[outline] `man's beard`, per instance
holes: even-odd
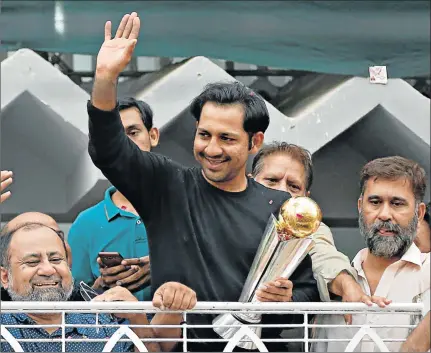
[[[34,287],[30,284],[27,285],[25,289],[25,294],[19,293],[16,292],[13,285],[13,279],[12,274],[10,270],[8,270],[9,284],[7,291],[13,301],[44,301],[42,302],[51,301],[57,301],[59,302],[68,300],[72,294],[74,286],[74,281],[73,277],[70,285],[66,287],[62,286],[61,281],[57,288],[40,288]]]
[[[359,215],[359,228],[361,233],[364,237],[368,248],[373,255],[386,258],[395,258],[393,257],[401,258],[409,248],[413,242],[416,236],[418,221],[418,208],[416,208],[414,216],[408,225],[404,228],[389,221],[383,221],[377,220],[375,223],[368,227],[365,223],[362,212],[362,210]],[[380,229],[384,229],[394,233],[394,236],[383,236],[378,233]]]

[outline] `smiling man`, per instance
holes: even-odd
[[[425,211],[424,197],[426,186],[425,172],[416,162],[397,156],[373,160],[364,167],[361,173],[361,195],[358,201],[359,221],[359,231],[364,238],[367,247],[359,252],[353,261],[353,266],[357,272],[360,285],[366,294],[386,297],[394,303],[407,303],[422,302],[424,306],[423,316],[429,311],[430,297],[429,275],[430,273],[429,262],[423,262],[420,250],[414,243],[418,224],[423,219]],[[352,325],[408,325],[412,322],[409,314],[378,314],[354,315]],[[337,328],[319,329],[318,338],[336,339],[341,338],[352,338],[359,328],[339,327]],[[401,338],[408,338],[409,328],[373,328],[382,339]],[[316,343],[315,351],[344,351],[348,342],[329,341],[324,343]],[[344,320],[336,315],[323,318],[319,323],[343,325]],[[373,342],[360,342],[359,351],[375,351],[377,347]],[[386,342],[389,351],[398,351],[402,342]]]
[[[263,99],[239,82],[226,82],[210,84],[191,103],[190,110],[196,121],[196,132],[192,151],[200,167],[188,168],[156,153],[143,151],[129,141],[123,130],[118,109],[116,83],[119,75],[129,62],[139,34],[140,20],[135,12],[124,17],[113,39],[111,35],[111,23],[107,22],[105,28],[105,38],[98,55],[96,72],[91,100],[87,107],[89,115],[89,153],[94,163],[132,204],[147,226],[151,258],[151,285],[157,287],[168,281],[180,282],[196,291],[198,301],[238,301],[245,281],[262,238],[270,214],[277,214],[280,207],[291,195],[280,191],[268,189],[246,176],[246,166],[249,155],[256,153],[263,143],[265,132],[269,124],[269,114]],[[260,301],[280,302],[290,301],[301,302],[319,300],[317,286],[312,274],[311,261],[309,255],[289,279],[284,278],[268,283],[256,293]],[[210,342],[206,343],[190,342],[187,348],[198,351],[222,351],[226,343]],[[211,328],[188,328],[188,335],[192,338],[220,339]],[[187,317],[189,324],[210,325],[215,315],[189,315]],[[292,316],[268,315],[265,319],[288,323]]]
[[[55,301],[67,301],[72,293],[74,280],[67,262],[67,252],[62,233],[44,224],[35,222],[22,224],[1,234],[0,239],[1,282],[13,301],[30,301],[34,302]],[[61,352],[61,342],[51,342],[52,339],[62,338],[62,313],[0,313],[0,325],[21,325],[21,327],[13,327],[7,328],[15,339],[34,339],[34,342],[20,342],[25,352]],[[69,339],[80,339],[80,341],[66,341],[66,352],[95,352],[103,350],[105,342],[90,342],[86,339],[109,339],[119,327],[105,327],[98,329],[90,327],[97,323],[95,315],[83,313],[65,313],[65,323],[72,326],[66,327],[65,336]],[[169,282],[158,288],[154,297],[154,302],[167,308],[184,310],[193,308],[196,303],[195,292],[179,283]],[[155,329],[148,327],[131,328],[141,338],[161,337],[172,338],[179,337],[181,330],[160,327]],[[98,301],[138,301],[126,288],[115,287],[94,299]],[[180,324],[182,315],[157,313],[150,324],[157,325]],[[127,320],[132,325],[149,325],[146,314],[121,313],[114,316]],[[147,349],[151,351],[171,350],[172,342],[157,343],[153,342],[146,342]],[[101,314],[98,320],[101,325],[119,325],[116,318]],[[130,343],[120,342],[115,345],[113,351],[125,352],[133,350],[134,346]],[[3,338],[0,348],[1,352],[13,351],[11,346]],[[51,325],[54,327],[34,327],[34,325]],[[82,325],[91,325],[87,327],[78,327]]]

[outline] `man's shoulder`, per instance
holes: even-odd
[[[25,322],[31,321],[29,317],[26,314],[22,313],[14,314],[16,313],[1,313],[0,316],[0,321],[1,325],[12,325],[19,324]]]
[[[278,210],[284,202],[291,198],[290,194],[286,192],[273,189],[267,187],[255,181],[254,179],[250,178],[250,184],[252,187],[253,192],[257,197],[262,198],[262,202],[268,203],[273,206],[273,208]]]
[[[96,204],[80,212],[73,223],[72,222],[72,226],[83,223],[88,224],[94,224],[101,215],[105,216],[105,201],[104,199],[102,200]]]

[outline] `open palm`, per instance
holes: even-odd
[[[140,20],[136,12],[131,13],[133,14],[126,14],[123,18],[118,28],[114,38],[111,37],[111,27],[112,25],[110,21],[106,22],[105,27],[105,39],[98,54],[96,70],[107,74],[116,78],[124,69],[130,61],[138,38],[140,26]]]

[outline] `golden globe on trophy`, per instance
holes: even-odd
[[[261,284],[274,280],[279,277],[289,278],[314,245],[311,235],[318,229],[322,218],[322,214],[318,204],[308,197],[292,197],[281,206],[278,219],[273,214],[269,219],[263,236],[238,302],[258,302],[255,292]],[[239,331],[240,327],[227,327],[233,325],[241,325],[260,324],[262,314],[252,313],[219,314],[213,321],[213,325],[227,325],[223,327],[215,327],[214,330],[221,338],[230,339]],[[241,341],[236,346],[250,350],[257,349],[252,341]],[[249,327],[260,338],[262,327]]]

